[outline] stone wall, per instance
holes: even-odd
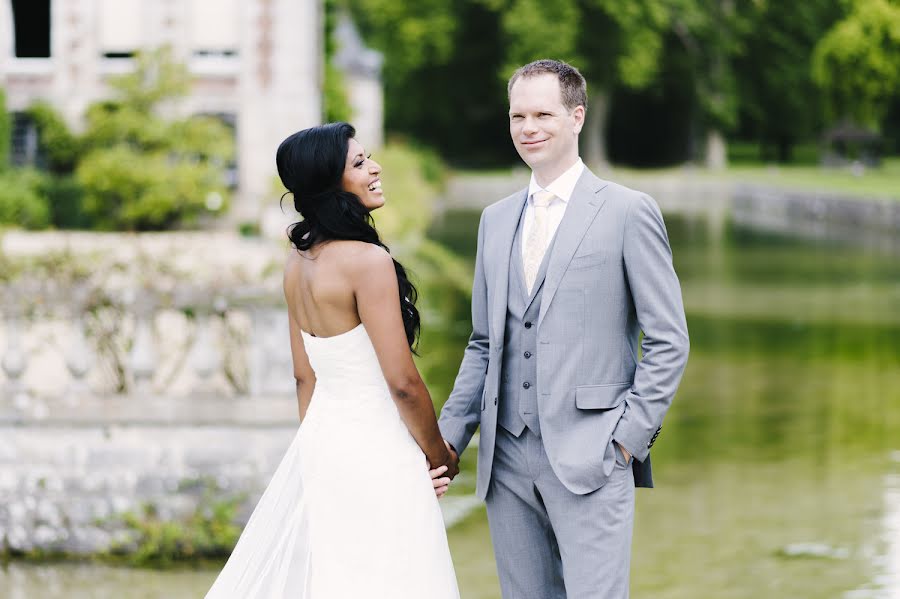
[[[193,421],[162,417],[166,411],[184,416],[190,410],[163,404],[142,418],[140,406],[122,406],[111,400],[104,419],[50,417],[42,422],[17,420],[9,411],[0,425],[0,541],[15,551],[46,551],[85,554],[102,551],[116,541],[126,541],[130,535],[116,516],[129,511],[138,513],[146,502],[153,505],[163,520],[177,519],[195,512],[205,491],[214,489],[217,499],[245,495],[241,519],[246,519],[297,430],[295,402],[284,400],[260,401],[253,406],[244,406],[245,411],[256,411],[257,419],[235,418],[227,405],[202,405]],[[84,414],[103,415],[103,406],[80,406]],[[232,414],[230,418],[215,418],[216,412]]]
[[[745,185],[737,188],[731,197],[730,212],[733,220],[740,225],[761,230],[779,233],[794,234],[809,238],[821,238],[860,242],[872,245],[900,246],[900,201],[894,199],[849,197],[845,194],[787,190]]]

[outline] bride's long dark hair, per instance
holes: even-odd
[[[277,171],[283,184],[293,196],[294,206],[303,219],[288,228],[288,237],[297,250],[307,250],[318,243],[333,240],[354,240],[370,243],[390,251],[381,240],[368,210],[357,195],[342,189],[342,177],[346,164],[349,140],[355,136],[355,128],[348,123],[338,122],[305,129],[291,135],[280,144],[276,156]],[[420,330],[420,316],[415,304],[417,300],[417,289],[409,280],[404,268],[397,260],[393,261],[399,287],[401,313],[408,342],[411,348],[415,346]]]

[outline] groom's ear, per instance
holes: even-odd
[[[580,134],[585,122],[586,111],[584,106],[580,105],[575,107],[572,114],[575,121],[573,131],[576,135]]]

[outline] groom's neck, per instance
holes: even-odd
[[[542,188],[545,188],[558,178],[570,168],[577,163],[579,156],[577,152],[573,154],[549,164],[541,164],[532,166],[532,171],[537,182]]]

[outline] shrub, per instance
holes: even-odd
[[[95,150],[83,159],[76,170],[76,180],[84,189],[83,211],[97,229],[116,230],[149,230],[164,229],[195,222],[198,216],[207,211],[206,198],[218,188],[221,195],[225,195],[219,171],[208,164],[172,160],[168,154],[161,152],[151,154],[137,151],[125,145],[119,145],[107,149]],[[225,209],[223,205],[216,210]]]
[[[0,224],[14,225],[29,229],[37,229],[46,227],[50,221],[50,211],[46,200],[41,190],[47,179],[45,175],[33,169],[14,169],[0,172]]]

